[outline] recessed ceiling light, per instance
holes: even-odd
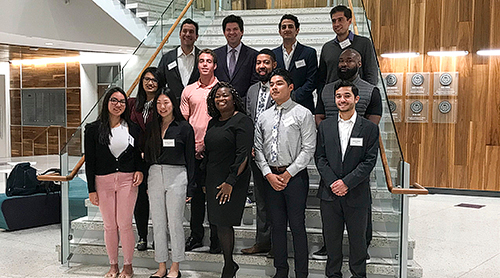
[[[500,49],[492,49],[488,50],[481,50],[477,51],[477,54],[483,56],[499,56],[500,54]]]
[[[421,54],[417,52],[402,52],[400,53],[385,53],[381,54],[381,57],[386,58],[412,58],[417,57]]]
[[[427,55],[432,56],[441,56],[439,57],[448,56],[453,57],[460,56],[464,56],[468,55],[468,51],[431,51],[427,52]]]

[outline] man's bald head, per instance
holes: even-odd
[[[359,52],[354,49],[350,48],[347,48],[347,49],[343,51],[339,57],[345,59],[349,57],[350,58],[354,60],[358,66],[359,67],[361,67],[361,56]]]

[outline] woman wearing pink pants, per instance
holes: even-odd
[[[97,121],[86,125],[84,138],[86,171],[90,202],[99,207],[104,223],[104,233],[106,248],[110,264],[110,269],[104,277],[109,278],[131,278],[133,274],[132,263],[135,241],[132,226],[133,213],[138,190],[137,186],[142,182],[143,177],[142,170],[144,166],[141,157],[141,152],[138,146],[139,127],[130,121],[130,111],[125,92],[120,88],[115,87],[108,89],[105,95],[101,112]],[[124,262],[123,269],[119,275],[118,260],[118,245],[119,239],[121,240]]]

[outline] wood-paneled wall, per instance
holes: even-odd
[[[11,114],[11,156],[24,156],[54,154],[59,154],[60,149],[64,146],[71,135],[75,132],[81,121],[80,110],[80,66],[78,62],[72,63],[58,63],[38,65],[15,65],[11,64],[10,68],[11,82],[10,96]],[[60,89],[62,88],[66,90],[66,127],[55,127],[23,126],[21,119],[21,90],[27,88],[49,88]],[[78,140],[72,148],[72,154],[81,155],[81,147]]]
[[[426,186],[450,188],[500,191],[500,57],[483,57],[476,54],[477,49],[500,49],[500,0],[364,0],[368,16],[372,22],[372,31],[375,47],[378,54],[396,52],[420,52],[420,56],[416,58],[395,59],[379,58],[382,72],[438,72],[442,71],[459,72],[458,115],[457,124],[441,124],[429,122],[423,124],[402,122],[397,124],[397,131],[402,144],[405,159],[411,164],[411,179]],[[468,56],[457,58],[443,58],[427,56],[427,52],[440,50],[465,50],[469,52]],[[431,109],[434,96],[429,96]]]

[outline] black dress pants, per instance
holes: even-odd
[[[342,243],[344,231],[344,223],[347,229],[349,242],[349,268],[353,278],[362,278],[366,277],[366,259],[367,255],[366,234],[368,213],[370,206],[358,207],[347,206],[345,198],[337,198],[332,201],[321,200],[320,205],[321,215],[323,227],[323,234],[328,255],[325,274],[328,277],[342,278],[342,274],[341,270],[343,257],[342,250]]]
[[[204,181],[205,176],[200,167],[202,160],[195,160],[195,179],[197,186],[193,194],[191,201],[191,215],[190,220],[191,238],[192,236],[196,242],[202,242],[204,235],[204,229],[203,224],[205,217],[205,201],[206,195],[203,191]],[[210,236],[211,242],[218,242],[217,233],[217,229],[215,225],[210,225]]]
[[[268,210],[266,203],[266,188],[270,186],[266,179],[263,177],[262,173],[258,167],[253,159],[252,159],[250,164],[252,172],[254,188],[253,189],[253,193],[256,203],[256,208],[257,212],[256,219],[257,232],[256,237],[256,245],[257,245],[263,248],[271,248],[271,222]]]
[[[149,213],[150,208],[148,196],[147,191],[147,183],[148,173],[144,173],[143,182],[139,185],[137,198],[134,211],[134,216],[137,230],[139,238],[147,240],[148,231]]]
[[[308,276],[308,247],[307,236],[305,226],[305,214],[306,204],[309,188],[309,178],[306,168],[290,179],[286,188],[281,191],[275,191],[266,180],[268,190],[267,193],[267,202],[272,224],[272,241],[274,256],[274,265],[276,269],[277,278],[288,277],[289,266],[287,260],[288,256],[287,241],[287,223],[289,223],[293,238],[295,273],[297,278],[303,278]]]

